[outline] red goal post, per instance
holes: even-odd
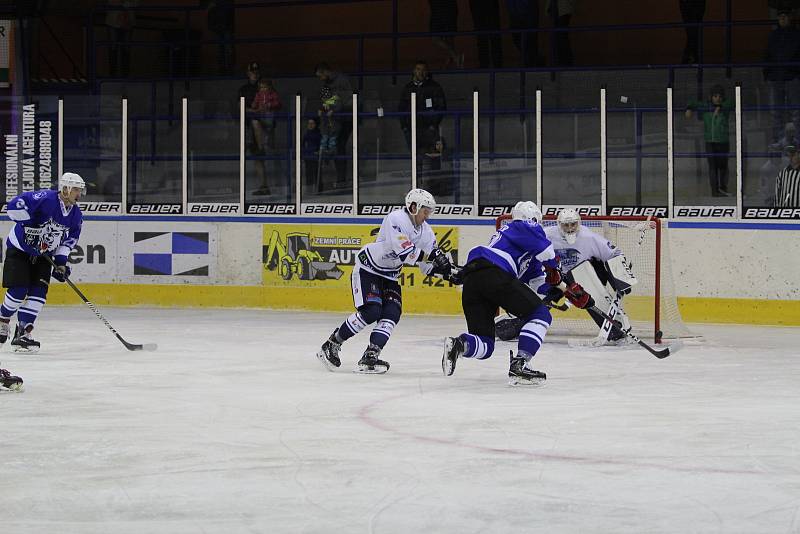
[[[643,339],[651,339],[658,343],[662,338],[680,338],[693,336],[682,320],[678,306],[664,221],[655,217],[617,216],[581,216],[581,224],[601,235],[623,251],[638,281],[631,293],[623,299],[623,308],[631,320],[633,332]],[[597,335],[598,327],[584,311],[571,309],[567,312],[553,311],[554,322],[548,335],[581,336]],[[509,213],[496,218],[496,229],[512,220]],[[548,216],[541,222],[544,227],[556,225],[555,217]]]

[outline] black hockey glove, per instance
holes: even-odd
[[[52,273],[52,277],[58,281],[64,283],[71,273],[71,268],[66,265],[59,265],[54,268]]]
[[[429,259],[433,267],[429,274],[432,275],[440,275],[446,279],[450,278],[452,271],[452,265],[446,255],[439,249],[435,249],[430,253]]]
[[[450,276],[445,278],[447,280],[451,283],[455,285],[463,285],[463,278],[462,269],[452,270]]]

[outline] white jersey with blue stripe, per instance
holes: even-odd
[[[16,222],[7,238],[7,245],[18,249],[35,257],[47,252],[55,256],[68,256],[77,243],[80,236],[82,224],[82,212],[76,204],[66,208],[57,191],[51,190],[24,192],[7,203],[7,212],[10,219]]]
[[[399,276],[403,265],[414,265],[419,259],[422,253],[429,255],[436,246],[435,234],[428,223],[424,222],[419,226],[415,226],[410,215],[406,209],[394,210],[384,218],[375,242],[368,244],[361,248],[356,256],[356,264],[359,268],[391,280],[396,280]],[[426,275],[424,265],[420,262],[420,268]]]
[[[487,260],[520,279],[524,283],[536,288],[544,282],[544,275],[543,264],[546,263],[552,267],[556,267],[554,250],[542,227],[534,221],[515,220],[496,231],[487,245],[474,247],[469,253],[467,262],[480,258]]]
[[[605,262],[616,256],[620,256],[623,252],[612,243],[599,234],[580,224],[574,244],[567,243],[557,225],[549,227],[544,231],[551,242],[558,257],[563,272],[568,272],[581,263],[588,260],[595,259]]]

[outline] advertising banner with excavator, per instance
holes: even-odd
[[[265,287],[335,289],[332,297],[350,302],[350,277],[357,253],[362,246],[374,241],[380,225],[278,224],[264,224],[263,229],[262,270],[263,282]],[[441,298],[443,292],[457,294],[454,286],[437,277],[425,277],[416,266],[405,266],[399,280],[406,296],[425,293],[426,297],[423,302],[429,299]],[[432,226],[440,248],[452,258],[453,262],[458,263],[458,228],[451,226]],[[404,301],[410,304],[415,297]],[[316,293],[321,296],[327,293]]]

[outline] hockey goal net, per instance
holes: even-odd
[[[643,339],[651,339],[659,343],[662,338],[675,338],[694,337],[682,320],[678,306],[669,253],[669,244],[666,238],[666,228],[660,218],[608,216],[581,216],[582,225],[601,235],[622,250],[638,280],[631,293],[623,299],[623,308],[630,318],[633,333]],[[598,333],[598,327],[584,310],[571,309],[566,312],[553,310],[553,323],[548,335],[577,336],[592,336]],[[497,218],[497,229],[511,221],[511,216],[507,214]],[[542,226],[553,226],[557,224],[554,218],[546,217]]]

